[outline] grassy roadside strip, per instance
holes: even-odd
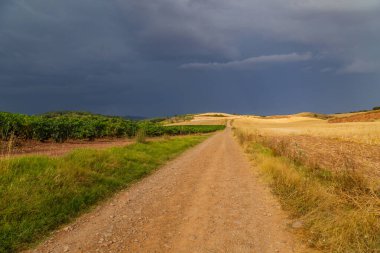
[[[98,201],[110,196],[117,191],[129,185],[134,181],[148,174],[187,149],[205,140],[208,136],[199,136],[173,137],[166,140],[151,142],[144,144],[139,143],[128,146],[99,150],[83,149],[74,151],[62,157],[55,158],[43,156],[35,156],[0,160],[0,252],[12,252],[23,249],[41,239],[51,231],[87,210]]]
[[[350,252],[361,253],[380,252],[380,192],[371,188],[371,185],[362,176],[351,171],[334,172],[326,169],[308,167],[298,161],[279,155],[271,149],[260,143],[260,139],[253,135],[247,134],[235,129],[235,135],[239,142],[245,147],[246,151],[253,159],[255,163],[269,181],[273,191],[278,197],[284,209],[288,211],[293,217],[302,221],[304,225],[300,232],[310,246],[326,252]]]

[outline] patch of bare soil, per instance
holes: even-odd
[[[369,112],[351,115],[351,116],[335,118],[328,121],[330,123],[336,123],[355,122],[369,122],[373,121],[380,120],[380,111],[372,111],[374,112]]]
[[[134,140],[126,138],[121,139],[101,139],[93,141],[76,140],[72,140],[62,143],[49,142],[29,141],[16,142],[12,144],[12,148],[8,152],[8,143],[6,142],[1,143],[0,150],[0,156],[12,156],[35,155],[41,155],[58,156],[63,155],[75,149],[82,148],[87,148],[102,149],[110,147],[123,146],[128,145],[134,143]]]
[[[119,194],[89,213],[82,216],[72,224],[56,232],[46,241],[30,252],[171,252],[175,253],[232,252],[262,253],[285,252],[300,252],[304,249],[290,231],[289,221],[266,185],[261,181],[240,147],[232,137],[230,127],[216,134],[198,146],[188,151],[153,174]]]
[[[274,137],[267,137],[270,144],[270,146],[278,148],[287,153],[286,155],[297,158],[312,164],[318,165],[323,168],[338,170],[356,170],[359,172],[363,172],[368,178],[373,177],[380,178],[380,145],[374,145],[364,144],[318,137],[308,136],[276,136]]]

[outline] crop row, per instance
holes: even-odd
[[[144,123],[140,123],[138,128],[140,129],[144,129],[145,132],[147,136],[151,136],[172,135],[184,135],[189,134],[204,133],[208,133],[220,130],[222,130],[226,127],[223,125],[187,125],[169,126],[165,126],[153,123],[145,122]]]
[[[26,140],[31,139],[42,141],[53,140],[57,142],[63,142],[69,139],[84,139],[93,140],[97,138],[112,137],[134,137],[139,129],[143,130],[147,136],[160,136],[165,134],[170,135],[201,133],[207,133],[223,129],[225,126],[164,126],[157,123],[146,121],[141,122],[128,120],[118,117],[110,117],[99,115],[59,115],[55,117],[37,116],[0,112],[0,140],[8,140],[13,136],[17,138]]]

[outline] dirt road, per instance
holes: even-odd
[[[287,226],[288,222],[279,205],[266,187],[257,176],[241,149],[232,137],[231,129],[227,127],[225,131],[218,133],[165,166],[152,175],[117,195],[91,212],[80,217],[77,221],[53,234],[51,238],[39,246],[33,252],[169,252],[182,253],[244,252],[301,252]]]

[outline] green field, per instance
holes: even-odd
[[[76,150],[62,157],[54,158],[43,156],[39,156],[5,159],[0,160],[0,252],[12,252],[23,249],[40,240],[51,231],[87,210],[97,202],[128,186],[134,181],[146,175],[187,149],[203,141],[207,136],[197,136],[174,137],[166,140],[151,142],[144,144],[139,143],[124,147],[112,148],[105,150]]]

